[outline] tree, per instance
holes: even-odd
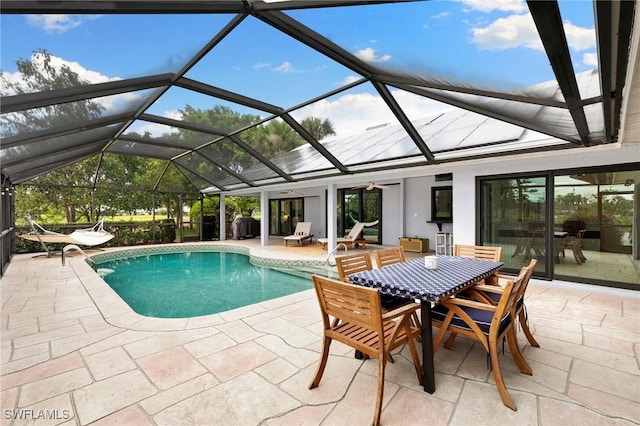
[[[336,134],[332,124],[329,119],[321,120],[320,118],[312,117],[307,117],[302,120],[301,124],[313,137],[319,141],[323,139],[328,136],[332,136]]]
[[[225,106],[218,105],[206,110],[197,109],[187,104],[181,112],[185,122],[209,127],[213,132],[200,132],[182,129],[153,138],[148,133],[144,135],[128,134],[155,142],[194,147],[204,146],[200,151],[182,157],[173,164],[167,159],[152,159],[132,156],[101,153],[35,178],[32,186],[22,186],[16,199],[16,208],[36,217],[47,214],[56,219],[62,210],[68,223],[74,223],[83,218],[90,222],[96,221],[106,211],[130,211],[137,208],[153,209],[161,205],[166,205],[169,218],[177,215],[178,195],[201,189],[203,185],[226,185],[228,181],[236,182],[237,178],[207,160],[213,158],[240,175],[260,162],[240,146],[245,143],[269,160],[305,144],[305,140],[284,121],[277,119],[257,125],[263,118],[253,114],[241,114]],[[51,91],[91,84],[84,80],[67,65],[56,66],[52,57],[46,50],[38,50],[28,59],[18,59],[16,63],[21,79],[11,79],[12,74],[2,73],[2,95],[12,95]],[[21,111],[2,115],[2,132],[5,137],[67,126],[70,122],[89,121],[99,118],[105,109],[98,101],[88,99]],[[308,116],[300,124],[319,140],[335,133],[330,121]],[[259,199],[254,197],[230,197],[228,207],[237,214],[251,214],[260,209]],[[240,130],[235,136],[218,140],[219,135]],[[193,174],[181,168],[180,163],[195,169]],[[154,191],[156,195],[155,206],[151,199]],[[135,190],[149,188],[148,193]]]
[[[87,85],[91,83],[83,79],[66,65],[57,68],[52,65],[52,57],[46,50],[42,49],[34,52],[30,59],[19,58],[16,62],[17,69],[21,76],[19,80],[9,78],[7,73],[1,72],[2,88],[2,95],[19,95],[29,93],[44,92]],[[7,136],[55,128],[73,122],[87,121],[99,117],[104,109],[102,105],[91,100],[73,101],[2,115],[2,122],[3,136]]]
[[[37,211],[41,213],[55,206],[60,206],[64,209],[66,218],[69,223],[77,222],[77,208],[81,203],[86,214],[88,199],[90,204],[90,189],[93,183],[91,180],[97,168],[97,158],[83,161],[77,165],[65,167],[37,179],[37,183],[41,185],[22,192],[23,196],[33,198],[24,203],[30,213]],[[58,67],[53,66],[51,55],[45,50],[34,51],[30,59],[20,58],[15,62],[21,78],[17,80],[8,78],[9,74],[2,72],[2,95],[15,95],[56,90],[90,84],[65,65]],[[36,108],[2,115],[3,136],[28,133],[65,126],[70,122],[88,121],[99,117],[105,107],[91,100],[83,100]],[[50,185],[59,185],[62,183],[67,186],[54,188]],[[82,187],[82,190],[74,190],[72,186]],[[36,200],[40,207],[33,205]]]
[[[253,216],[255,213],[260,211],[260,198],[252,196],[231,196],[225,198],[225,203],[226,209],[230,212],[232,217],[243,216]]]

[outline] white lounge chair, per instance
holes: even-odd
[[[336,244],[344,243],[346,244],[350,244],[353,246],[360,244],[361,248],[365,248],[365,244],[363,239],[361,239],[361,235],[365,225],[363,222],[356,222],[349,233],[344,237],[338,237],[336,240]],[[325,249],[329,240],[328,238],[318,238],[318,242],[320,242],[323,246]]]
[[[70,234],[64,234],[47,230],[27,216],[25,218],[31,227],[32,231],[26,234],[20,235],[21,238],[32,241],[39,242],[47,253],[47,258],[53,254],[46,245],[46,243],[53,244],[73,244],[91,247],[103,244],[114,238],[114,235],[104,230],[104,218],[91,228],[75,230]]]
[[[312,241],[314,235],[311,232],[311,228],[312,222],[298,222],[294,231],[294,234],[289,236],[284,237],[285,246],[287,246],[289,242],[297,242],[301,247],[305,241],[313,242]]]

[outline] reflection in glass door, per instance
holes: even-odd
[[[291,235],[294,231],[297,223],[304,220],[304,198],[292,198],[290,199],[272,199],[269,203],[269,215],[270,221],[269,223],[270,235],[275,235],[279,236],[284,235]]]
[[[356,222],[365,222],[365,227],[363,233],[365,239],[370,243],[381,244],[381,225],[380,220],[382,208],[382,190],[376,188],[369,190],[360,188],[356,189],[343,189],[338,191],[338,196],[341,201],[338,206],[338,235],[346,235],[351,229]]]
[[[555,259],[554,275],[560,278],[582,282],[611,285],[637,289],[640,282],[637,241],[638,229],[638,178],[640,174],[638,170],[617,170],[611,172],[587,173],[578,172],[556,176],[554,182],[554,225],[557,231],[565,234]]]
[[[534,257],[539,261],[534,272],[536,276],[549,276],[546,253],[549,243],[549,231],[547,225],[547,176],[527,176],[527,177],[484,179],[480,182],[480,233],[479,244],[490,246],[502,246],[502,260],[505,265],[505,272],[516,273]]]
[[[534,256],[538,261],[534,275],[541,277],[627,288],[640,289],[640,251],[636,243],[640,239],[639,220],[640,169],[601,168],[596,172],[592,169],[558,172],[554,177],[536,176],[493,178],[481,179],[479,192],[480,220],[478,243],[484,245],[494,245],[503,247],[502,257],[506,272],[515,273]]]

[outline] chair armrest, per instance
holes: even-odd
[[[492,276],[491,276],[484,280],[485,283],[494,286],[499,287],[503,287],[506,282],[507,281],[511,280],[512,281],[517,278],[517,276],[502,274],[496,274]]]
[[[442,304],[446,306],[449,305],[455,305],[469,307],[481,310],[492,311],[496,312],[497,306],[495,305],[481,302],[472,300],[453,297],[443,301]]]
[[[484,285],[480,284],[475,286],[474,285],[473,289],[478,291],[487,292],[498,294],[500,294],[504,293],[504,288],[494,285]]]
[[[382,319],[385,320],[393,319],[399,317],[404,316],[413,312],[414,312],[420,308],[420,305],[414,302],[411,302],[401,306],[391,311],[382,314]]]

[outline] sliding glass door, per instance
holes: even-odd
[[[281,236],[291,235],[294,231],[297,223],[304,220],[304,198],[291,198],[289,199],[272,199],[269,203],[269,220],[270,235]]]
[[[505,264],[505,272],[518,272],[522,266],[527,265],[533,256],[539,261],[535,270],[537,276],[548,276],[547,260],[545,254],[549,248],[550,238],[547,222],[548,215],[547,176],[522,176],[511,178],[483,179],[480,184],[480,245],[502,246],[502,259]]]
[[[551,172],[547,174],[479,178],[479,209],[478,244],[503,247],[502,258],[507,272],[515,273],[534,256],[538,261],[534,275],[540,277],[635,289],[640,289],[640,251],[638,247],[640,215],[640,168],[636,165],[616,168],[596,168]]]
[[[590,173],[576,173],[557,175],[554,180],[554,222],[557,230],[565,233],[562,247],[555,259],[555,276],[564,279],[606,284],[610,281],[615,281],[624,287],[640,289],[640,267],[637,244],[638,236],[638,178],[640,170],[619,171],[612,172]]]
[[[382,244],[380,219],[382,210],[382,190],[375,188],[371,190],[367,190],[362,188],[344,189],[338,190],[338,195],[340,202],[338,208],[338,235],[346,235],[351,229],[356,222],[365,222],[365,227],[363,233],[364,238],[370,243]]]

